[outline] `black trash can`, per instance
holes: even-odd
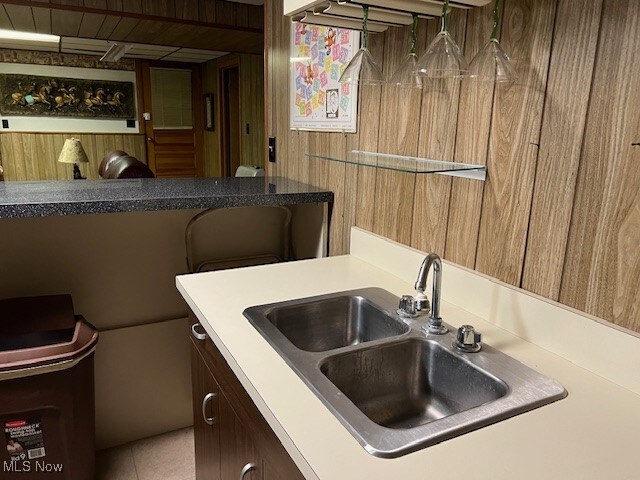
[[[74,314],[70,295],[57,295],[0,300],[0,423],[4,436],[3,446],[0,450],[0,478],[8,480],[38,480],[43,479],[86,480],[93,479],[95,474],[95,428],[94,353],[98,338],[98,331],[80,316]]]

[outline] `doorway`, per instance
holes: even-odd
[[[241,121],[240,80],[240,64],[238,59],[234,58],[219,66],[220,83],[221,113],[221,131],[220,146],[222,173],[223,176],[234,176],[238,167],[242,164],[241,155]]]
[[[157,177],[189,177],[204,176],[203,160],[203,120],[201,74],[199,65],[158,62],[141,62],[141,72],[144,96],[143,101],[143,121],[147,147],[147,163]]]

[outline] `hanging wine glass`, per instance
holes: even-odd
[[[469,76],[470,72],[469,64],[464,57],[460,48],[450,34],[448,28],[449,0],[445,0],[443,4],[443,8],[441,16],[441,30],[429,46],[418,62],[418,67],[417,71],[420,76],[431,78],[456,78]]]
[[[363,4],[363,32],[361,48],[351,60],[342,74],[339,80],[340,83],[344,83],[364,85],[379,85],[385,83],[384,77],[380,68],[374,59],[367,46],[369,33],[367,27],[369,7]]]
[[[493,28],[489,42],[479,51],[473,59],[470,65],[471,76],[483,80],[505,83],[513,83],[517,81],[517,76],[515,68],[507,53],[502,48],[497,38],[501,21],[500,14],[500,5],[503,0],[495,0],[493,12]]]
[[[389,79],[389,84],[401,87],[422,88],[422,79],[418,72],[418,58],[416,53],[417,35],[418,18],[417,14],[413,14],[412,31],[412,40],[410,52],[405,58],[399,67]]]

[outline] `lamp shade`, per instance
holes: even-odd
[[[58,160],[59,162],[64,163],[69,163],[73,164],[78,163],[88,163],[89,161],[85,151],[82,146],[80,140],[75,138],[69,138],[71,139],[66,139]]]

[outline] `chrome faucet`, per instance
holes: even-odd
[[[431,253],[426,256],[421,265],[415,287],[420,296],[424,297],[424,292],[426,288],[427,277],[432,267],[434,272],[433,277],[433,283],[431,303],[431,311],[428,320],[428,324],[422,328],[428,333],[440,335],[447,333],[448,329],[442,323],[442,319],[440,315],[441,286],[442,270],[442,263],[440,258],[436,253]]]

